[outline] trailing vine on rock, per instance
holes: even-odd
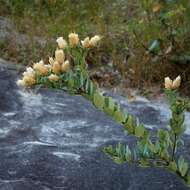
[[[116,163],[122,163],[126,162],[138,164],[141,166],[162,166],[174,172],[184,180],[188,186],[190,183],[190,178],[188,164],[184,157],[178,154],[178,150],[181,144],[183,144],[182,136],[185,130],[185,126],[184,121],[185,117],[184,113],[186,109],[190,107],[190,104],[188,100],[180,98],[177,93],[177,88],[179,88],[181,81],[180,75],[173,82],[169,77],[165,78],[165,93],[168,99],[172,116],[168,128],[157,130],[156,139],[153,140],[152,136],[149,130],[147,130],[143,124],[138,122],[136,118],[120,108],[120,105],[114,101],[111,97],[106,96],[100,92],[97,85],[90,79],[87,68],[88,66],[85,59],[89,50],[98,46],[101,39],[101,37],[97,35],[91,38],[87,37],[82,41],[79,40],[78,34],[72,32],[69,36],[69,43],[61,37],[57,38],[58,47],[55,52],[55,56],[49,58],[49,63],[45,64],[42,60],[39,62],[34,64],[33,67],[28,67],[23,74],[23,78],[17,81],[18,85],[26,88],[30,88],[35,85],[39,85],[43,87],[53,88],[66,90],[72,93],[82,95],[93,103],[95,107],[101,110],[114,118],[116,122],[123,124],[125,130],[127,130],[128,134],[135,136],[137,139],[136,145],[132,147],[120,143],[115,146],[108,146],[104,148],[104,152],[113,159]]]

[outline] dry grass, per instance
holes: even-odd
[[[88,57],[89,66],[97,70],[101,67],[107,67],[108,63],[112,63],[112,70],[118,70],[123,79],[127,77],[130,81],[130,85],[135,87],[152,86],[152,84],[162,84],[163,78],[168,75],[174,78],[180,74],[185,82],[185,86],[190,82],[190,68],[189,66],[190,58],[186,60],[189,55],[190,49],[190,29],[189,16],[185,14],[190,10],[188,6],[184,6],[186,1],[168,4],[162,3],[162,9],[155,13],[151,10],[155,4],[160,2],[159,0],[151,2],[152,1],[116,0],[78,0],[76,4],[76,0],[46,0],[32,1],[16,0],[0,0],[0,15],[11,19],[16,26],[15,30],[20,33],[25,34],[29,37],[29,43],[22,45],[18,45],[14,36],[5,43],[0,43],[1,50],[0,55],[8,59],[12,59],[20,63],[28,65],[42,58],[47,59],[47,55],[51,55],[51,51],[56,44],[52,43],[58,36],[63,36],[67,39],[67,34],[72,31],[78,32],[81,38],[88,35],[99,34],[103,36],[102,43],[97,52],[91,52]],[[161,21],[161,14],[168,11],[172,15],[167,21],[167,25]],[[155,51],[149,51],[151,44],[154,40],[160,40],[159,48]],[[42,39],[45,39],[46,43],[42,45],[36,41],[36,36]],[[170,52],[166,53],[170,46],[172,47]],[[185,87],[183,91],[189,91]],[[185,61],[182,59],[186,56]],[[183,5],[186,10],[183,10]]]

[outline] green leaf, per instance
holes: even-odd
[[[110,97],[106,97],[105,100],[105,106],[111,110],[113,110],[114,112],[115,104],[112,98]]]
[[[115,120],[119,123],[121,123],[125,120],[124,119],[123,113],[119,110],[114,112],[114,116]]]
[[[157,149],[156,145],[151,142],[149,144],[149,148],[152,153],[157,153]]]
[[[94,105],[98,108],[102,110],[104,106],[104,96],[103,96],[98,92],[97,91],[94,95],[93,99]]]
[[[108,115],[112,117],[114,115],[114,111],[108,108],[109,107],[104,107],[104,112],[108,114]]]
[[[149,48],[149,51],[152,52],[156,53],[157,52],[160,50],[160,44],[159,40],[154,40],[151,44]]]
[[[86,90],[88,94],[88,95],[92,96],[94,93],[94,86],[92,81],[88,79],[86,83]]]
[[[135,136],[138,137],[143,137],[145,130],[144,126],[141,124],[139,125],[135,128]]]
[[[126,123],[129,115],[127,111],[125,110],[123,111],[124,123]]]
[[[115,111],[114,112],[115,106],[115,104],[112,98],[110,97],[105,97],[104,100],[105,101],[104,104],[104,113],[105,111],[108,115],[113,116]]]
[[[128,146],[129,145],[126,145],[125,152],[125,160],[129,162],[132,160],[132,155],[131,151]]]
[[[143,138],[137,142],[137,148],[138,152],[142,157],[146,157],[146,158],[151,156],[151,154],[149,154],[153,152],[150,152],[149,145],[149,141],[148,138]]]
[[[84,78],[82,74],[83,73],[80,73],[79,82],[80,80],[79,84],[81,88],[84,84]]]
[[[103,148],[103,152],[109,155],[110,156],[116,155],[115,154],[115,153],[113,149],[113,146],[111,145],[108,146]]]
[[[167,149],[163,149],[165,150],[161,151],[160,155],[162,159],[167,160],[169,160],[170,156],[169,157],[169,153]]]
[[[122,164],[123,162],[123,160],[119,157],[113,157],[114,162],[118,164]]]
[[[143,167],[148,167],[149,166],[149,162],[147,160],[143,159],[141,159],[140,162],[140,166]]]
[[[177,170],[177,165],[175,161],[171,161],[169,164],[168,168],[174,172],[178,171]]]
[[[188,168],[188,166],[187,161],[186,163],[184,159],[181,155],[178,161],[178,168],[181,175],[183,177],[187,174]]]
[[[128,132],[129,134],[133,134],[135,130],[136,123],[134,118],[132,117],[134,116],[128,115],[128,118],[124,126],[124,127]]]
[[[68,81],[68,86],[71,90],[74,86],[74,81],[75,80],[71,79],[69,80]]]
[[[168,147],[171,143],[170,136],[167,130],[161,129],[159,129],[157,133],[157,136],[159,141],[159,145],[161,149],[167,149]]]
[[[186,181],[187,186],[190,186],[190,175],[188,175]]]
[[[109,155],[114,161],[114,162],[119,163],[129,162],[133,159],[131,150],[129,149],[128,145],[123,145],[125,144],[118,143],[114,149],[112,146],[109,146],[103,149],[105,153]]]
[[[115,151],[116,149],[116,153],[120,158],[122,156],[124,152],[123,145],[121,143],[117,143],[119,144],[117,145]]]
[[[120,105],[116,102],[114,102],[114,111],[116,111],[120,110]]]
[[[81,71],[80,67],[78,66],[76,69],[76,75],[75,82],[75,86],[77,89],[83,87],[84,83],[84,78]]]

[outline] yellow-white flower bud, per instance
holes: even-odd
[[[90,46],[94,47],[97,46],[97,45],[101,38],[99,37],[101,36],[96,35],[95,36],[91,38],[89,44],[90,42]]]
[[[28,67],[27,69],[26,67],[26,72],[29,74],[33,75],[35,73],[32,67]]]
[[[29,87],[33,86],[36,82],[35,78],[30,76],[27,76],[27,75],[23,77],[23,85],[24,83],[25,87]]]
[[[58,47],[61,49],[63,49],[67,47],[67,43],[66,40],[63,39],[63,37],[58,37],[60,38],[57,38],[56,42],[58,43]]]
[[[175,89],[179,88],[179,87],[181,84],[181,77],[179,75],[173,82],[173,89]]]
[[[35,78],[35,74],[34,70],[30,67],[26,68],[26,70],[23,74],[23,76],[29,76]]]
[[[172,80],[168,77],[166,77],[165,80],[165,88],[170,90],[171,89],[172,89],[173,84]]]
[[[82,42],[81,40],[82,47],[85,48],[89,48],[90,46],[90,41],[89,37],[86,37]]]
[[[62,64],[64,62],[65,56],[63,50],[59,49],[55,51],[55,59],[58,63]]]
[[[26,84],[25,83],[23,80],[19,80],[15,83],[20,87],[25,87]]]
[[[170,90],[174,90],[178,88],[179,88],[179,87],[181,84],[181,77],[179,76],[174,80],[173,81],[168,77],[166,77],[165,80],[165,88]]]
[[[70,66],[70,64],[68,60],[66,60],[62,65],[62,66],[61,68],[62,72],[67,72],[69,70]]]
[[[56,60],[53,64],[52,69],[53,73],[58,74],[61,72],[61,66]]]
[[[48,73],[48,68],[45,66],[43,61],[42,60],[39,62],[34,64],[33,67],[35,71],[37,71],[38,74],[42,76],[46,76]]]
[[[78,34],[74,33],[70,33],[69,36],[69,43],[71,47],[74,47],[78,45],[79,41],[79,39]]]
[[[54,82],[58,81],[59,79],[60,78],[56,75],[54,74],[52,74],[48,77],[49,81]]]

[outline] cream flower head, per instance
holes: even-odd
[[[27,69],[26,67],[26,70],[23,74],[23,76],[26,76],[35,77],[35,73],[32,67],[28,67]]]
[[[52,74],[48,77],[49,81],[54,82],[55,82],[59,80],[59,78],[56,74]]]
[[[25,87],[26,85],[24,81],[25,80],[17,80],[16,84],[20,87]]]
[[[46,76],[48,73],[48,69],[44,64],[43,60],[42,60],[39,62],[34,64],[33,66],[34,70],[38,72],[38,74],[42,76]]]
[[[67,72],[69,69],[70,68],[70,64],[68,60],[67,60],[62,64],[61,68],[62,72]]]
[[[53,73],[58,74],[61,72],[61,66],[56,60],[53,64],[52,69]]]
[[[24,76],[23,79],[23,83],[25,87],[29,87],[33,86],[36,82],[35,78],[30,76]],[[20,83],[21,83],[21,82],[20,81]]]
[[[63,37],[58,37],[60,38],[57,38],[56,42],[58,43],[58,47],[61,49],[63,49],[67,47],[67,43],[66,40],[63,39]]]
[[[78,45],[79,41],[79,39],[78,34],[74,33],[70,33],[69,36],[69,43],[71,47],[76,47]]]
[[[81,40],[82,47],[85,48],[89,48],[90,46],[90,41],[89,37],[86,37],[82,42]]]
[[[95,35],[95,36],[91,38],[89,44],[90,42],[90,46],[94,47],[97,46],[98,43],[101,39],[101,37],[97,35]]]
[[[180,87],[181,83],[181,76],[178,76],[173,82],[173,89],[176,89]]]
[[[30,74],[34,74],[35,73],[32,67],[28,67],[27,66],[26,71],[29,75],[30,72]]]
[[[168,89],[172,89],[173,83],[173,82],[169,77],[165,77],[165,88]]]
[[[179,88],[179,87],[181,84],[181,77],[179,76],[173,81],[168,77],[165,78],[165,88],[169,90],[173,90]]]
[[[26,68],[26,70],[23,74],[23,78],[22,80],[18,80],[17,83],[18,86],[25,87],[30,87],[36,83],[35,77],[35,73],[33,69],[31,67],[27,67],[29,68]]]
[[[55,52],[55,59],[58,63],[62,64],[64,61],[65,57],[64,53],[62,49],[57,49]]]

